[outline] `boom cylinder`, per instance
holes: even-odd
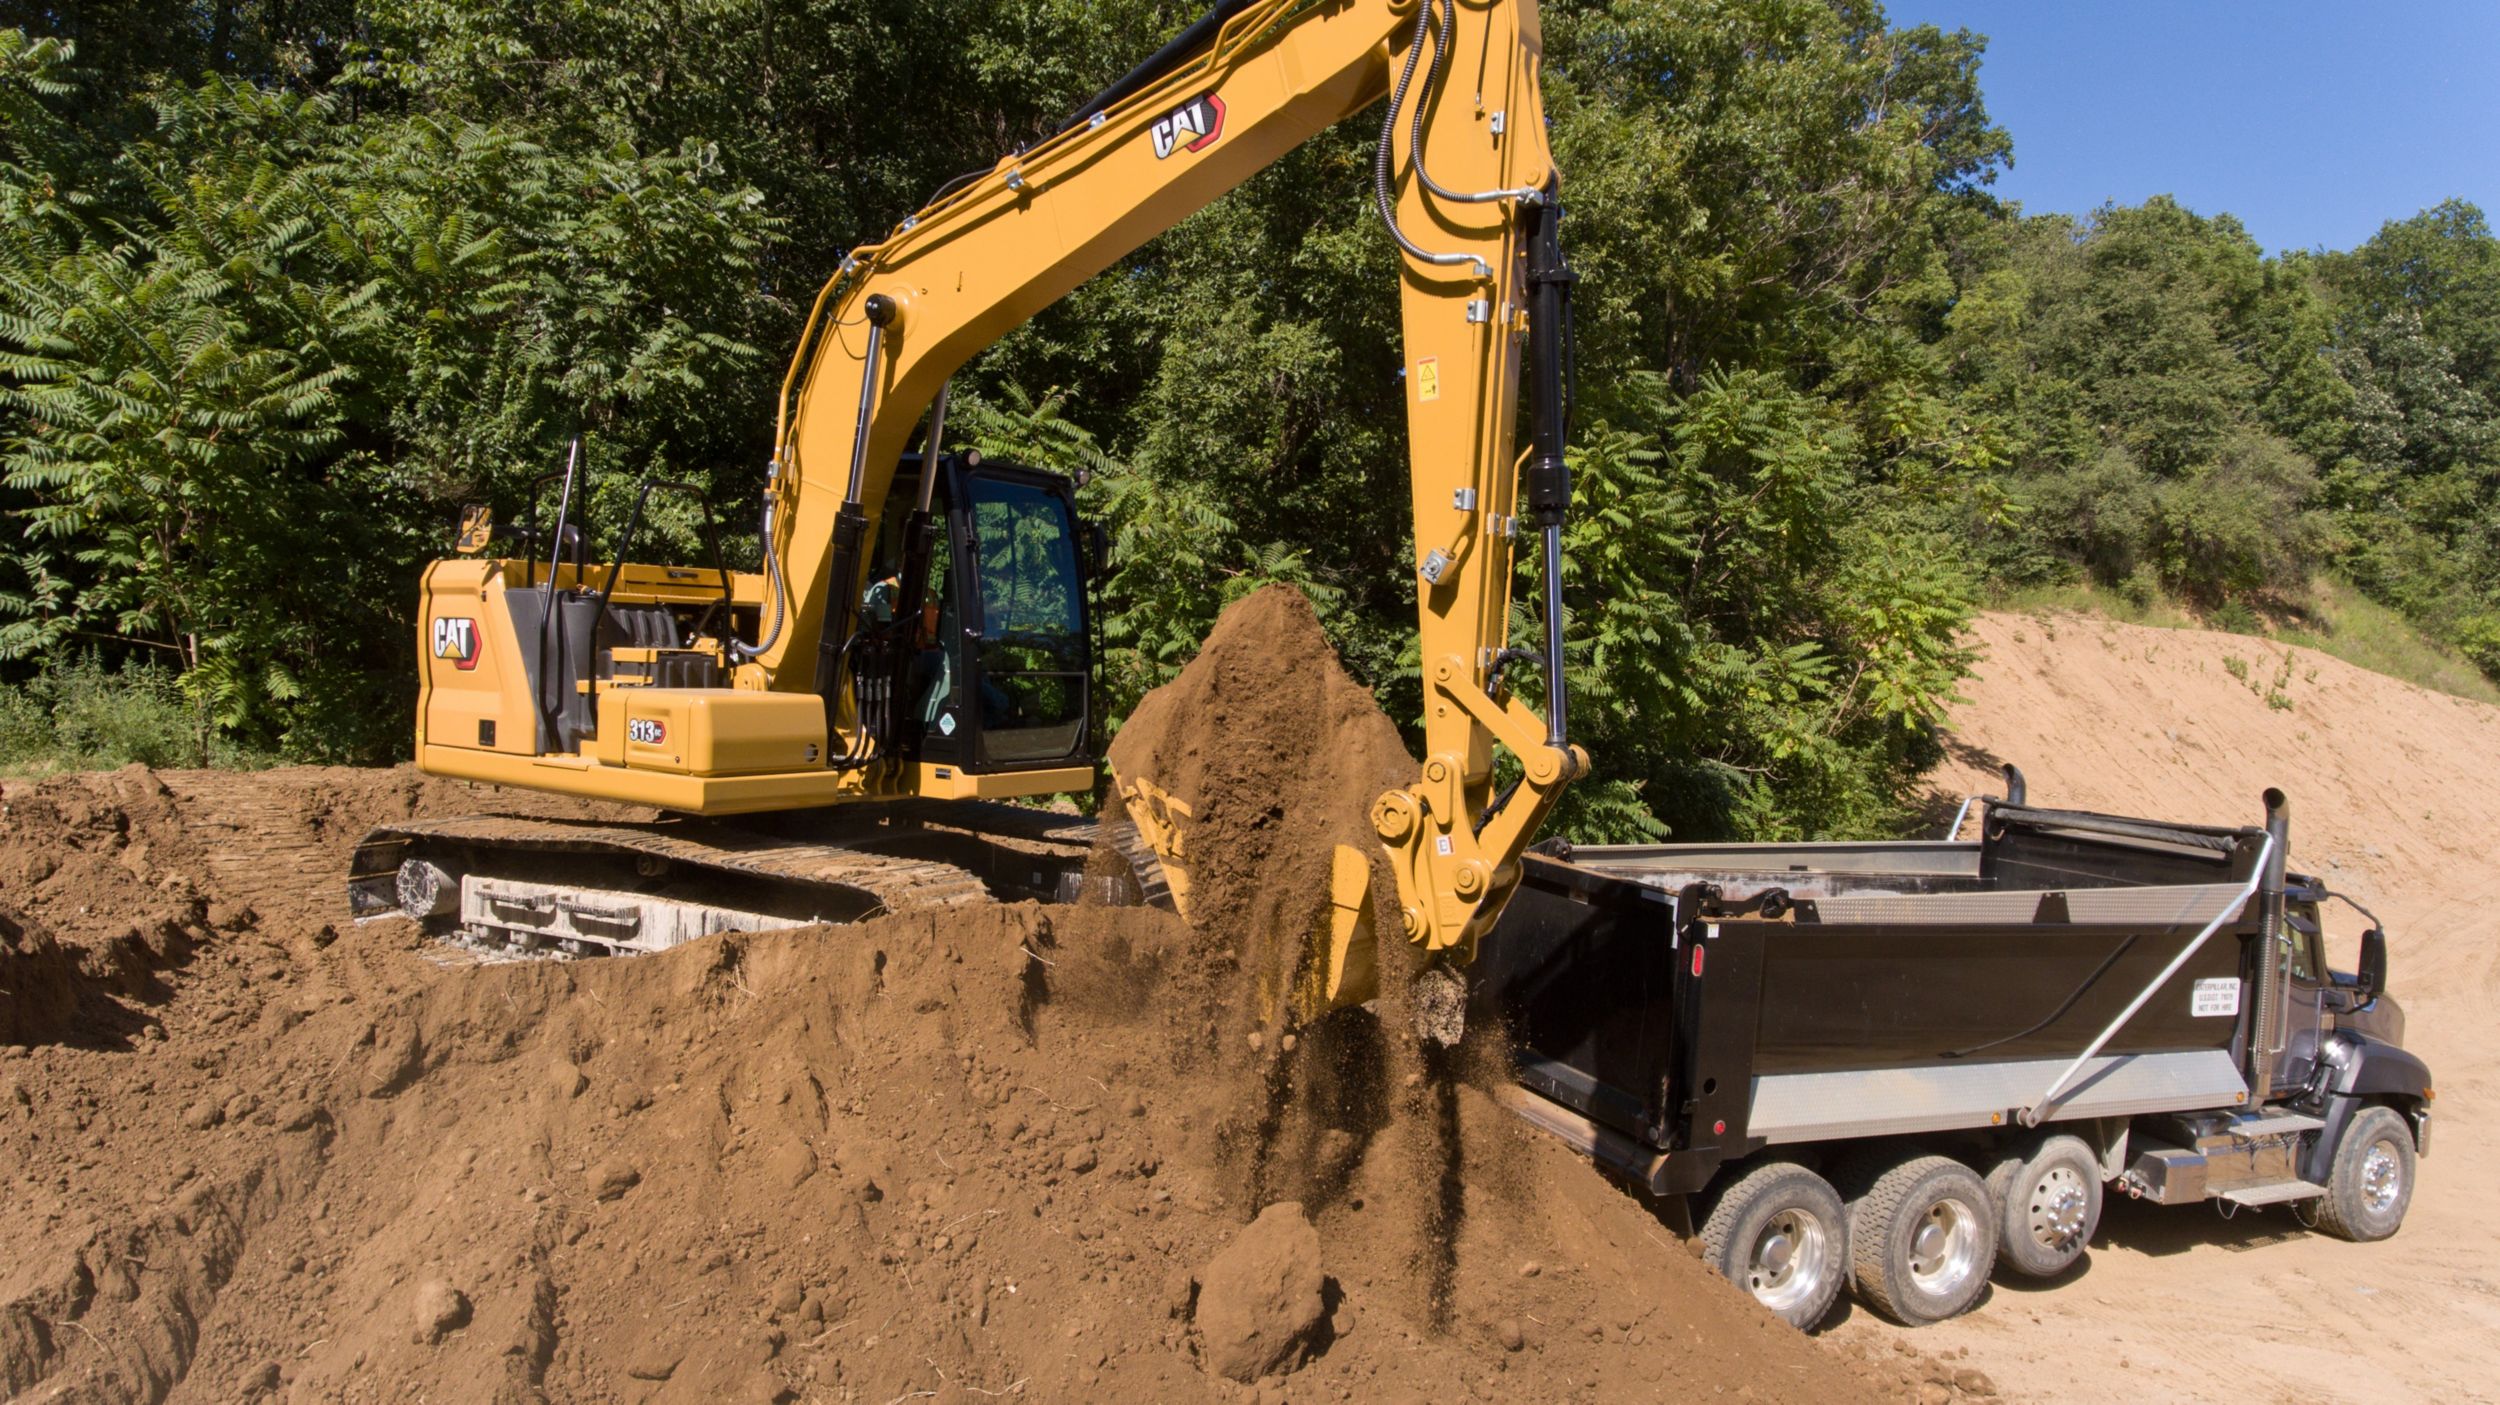
[[[829,762],[836,760],[840,747],[840,696],[845,652],[848,645],[859,571],[869,523],[862,504],[869,440],[868,430],[875,411],[885,329],[899,310],[891,297],[874,293],[865,300],[864,311],[869,323],[845,498],[834,519],[827,591],[819,640],[816,688],[825,708]]]

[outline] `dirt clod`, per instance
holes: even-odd
[[[618,1200],[641,1182],[641,1173],[633,1165],[619,1161],[608,1161],[594,1168],[589,1175],[589,1187],[595,1199],[602,1201]]]
[[[681,1353],[663,1349],[647,1349],[636,1354],[626,1367],[626,1374],[632,1378],[648,1381],[666,1381],[674,1375],[682,1359]]]
[[[1203,1269],[1195,1314],[1210,1370],[1241,1383],[1254,1381],[1281,1367],[1291,1368],[1324,1314],[1319,1235],[1298,1203],[1286,1202],[1269,1207]]]
[[[416,1341],[423,1345],[434,1345],[450,1334],[468,1325],[472,1317],[472,1304],[465,1294],[444,1279],[427,1279],[417,1288],[413,1301],[413,1316]]]

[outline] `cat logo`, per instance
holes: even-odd
[[[1217,95],[1208,93],[1182,106],[1152,126],[1151,135],[1158,160],[1167,158],[1177,150],[1196,152],[1212,144],[1220,137],[1225,113],[1225,105]]]
[[[639,745],[658,746],[664,743],[666,736],[665,723],[658,719],[648,718],[631,718],[627,726],[628,740]]]
[[[456,668],[463,671],[475,670],[480,653],[480,638],[476,623],[472,618],[438,617],[432,623],[432,651],[435,657],[452,660]]]

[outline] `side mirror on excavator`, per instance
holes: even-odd
[[[1083,570],[1088,579],[1100,580],[1109,574],[1110,539],[1106,528],[1099,522],[1088,521],[1082,524],[1084,552]]]
[[[486,551],[496,535],[493,510],[484,504],[468,504],[463,507],[454,548],[457,555],[474,556]]]

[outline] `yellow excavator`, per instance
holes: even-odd
[[[946,186],[881,240],[852,250],[816,299],[781,388],[760,513],[761,569],[728,570],[707,520],[708,563],[659,566],[628,561],[652,496],[693,488],[644,477],[622,530],[590,560],[577,462],[535,484],[518,555],[494,558],[486,519],[464,522],[461,556],[432,563],[423,579],[416,762],[425,773],[662,810],[658,823],[482,817],[387,827],[360,846],[349,886],[359,912],[401,911],[448,935],[519,951],[582,954],[657,949],[706,934],[1017,897],[1074,897],[1093,824],[1004,801],[1094,788],[1093,601],[1105,551],[1066,479],[946,445],[948,378],[995,339],[1327,127],[1387,99],[1370,196],[1401,257],[1403,356],[1424,700],[1421,773],[1371,810],[1412,943],[1463,963],[1517,884],[1521,851],[1586,756],[1565,737],[1560,593],[1571,275],[1561,252],[1559,182],[1547,141],[1535,0],[1225,0],[1038,143]],[[1190,802],[1148,776],[1118,776],[1132,858],[1179,893]],[[1356,901],[1319,934],[1317,1005],[1344,1005],[1371,995],[1368,904]],[[1543,648],[1514,651],[1507,635],[1517,549],[1541,551]],[[1540,661],[1549,693],[1542,718],[1501,681],[1522,656]],[[1338,886],[1366,885],[1371,856],[1340,850]],[[1495,746],[1518,759],[1517,785],[1495,794]]]

